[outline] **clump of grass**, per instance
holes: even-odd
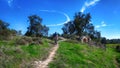
[[[18,38],[16,39],[15,44],[18,45],[28,45],[33,42],[31,37],[24,36],[20,38]]]
[[[79,43],[79,41],[75,40],[74,40],[68,39],[70,40],[66,40],[65,42],[72,43]]]

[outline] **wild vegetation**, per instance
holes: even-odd
[[[44,38],[44,39],[41,40],[42,44],[37,45],[35,44],[31,44],[25,45],[21,44],[23,45],[17,43],[17,45],[15,41],[15,40],[19,38],[17,36],[17,38],[10,41],[0,41],[0,68],[27,68],[32,66],[33,61],[42,60],[44,60],[48,55],[51,48],[53,44],[50,44],[52,41],[49,40]],[[22,43],[24,43],[23,41]]]
[[[13,29],[8,28],[9,24],[1,20],[0,21],[0,40],[8,40],[12,39],[13,36],[17,34],[17,31]]]
[[[107,44],[120,44],[120,39],[107,39]]]
[[[120,66],[120,54],[117,52],[116,51],[114,47],[117,46],[112,44],[107,45],[107,49],[105,50],[104,50],[100,48],[98,48],[94,46],[89,46],[85,44],[82,44],[78,42],[65,41],[67,42],[62,42],[61,41],[60,46],[54,59],[54,61],[49,64],[49,68],[119,68]]]

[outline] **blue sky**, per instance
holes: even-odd
[[[66,23],[68,21],[73,20],[73,15],[74,17],[75,12],[81,12],[86,13],[90,12],[92,17],[91,22],[92,23],[94,24],[96,30],[100,31],[103,37],[110,38],[108,39],[115,38],[120,38],[120,22],[119,24],[120,20],[120,0],[0,0],[0,19],[9,23],[10,23],[10,28],[12,28],[18,30],[22,30],[22,33],[25,33],[29,25],[28,18],[27,18],[29,15],[36,14],[40,16],[43,19],[42,24],[43,24],[47,25],[50,29],[49,34],[56,32],[62,33],[62,31],[61,29],[64,23]]]

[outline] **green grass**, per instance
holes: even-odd
[[[48,56],[49,52],[50,48],[51,50],[52,45],[48,44],[50,41],[51,43],[51,41],[47,39],[43,39],[43,44],[39,45],[33,45],[35,44],[27,45],[21,45],[15,46],[14,44],[14,40],[8,41],[0,41],[0,68],[29,68],[33,65],[30,64],[34,62],[33,61],[39,60],[43,60]]]
[[[49,67],[52,68],[117,68],[117,67],[119,68],[118,65],[117,61],[116,63],[116,59],[119,55],[120,58],[120,54],[115,51],[115,49],[108,45],[106,51],[102,49],[96,47],[85,45],[87,44],[74,43],[73,41],[72,43],[68,42],[62,42],[61,41],[60,46],[54,59],[54,61],[49,64]]]

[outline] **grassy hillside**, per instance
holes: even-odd
[[[42,60],[46,58],[48,56],[50,48],[53,46],[47,43],[51,42],[51,41],[46,39],[42,39],[43,44],[37,45],[33,44],[27,45],[14,45],[15,41],[15,39],[14,39],[10,41],[0,41],[0,68],[26,68],[30,67],[29,68],[31,67],[31,63],[33,63],[33,61],[38,60]]]
[[[120,55],[117,51],[116,53],[115,47],[117,44],[115,45],[111,44],[107,45],[107,47],[106,51],[102,49],[96,47],[85,45],[87,44],[83,44],[73,41],[66,41],[64,42],[60,42],[59,44],[59,48],[56,54],[54,61],[49,64],[49,68],[119,68],[120,66]],[[31,62],[32,63],[34,62],[32,61],[40,60],[44,60],[48,55],[51,48],[53,44],[52,43],[51,45],[52,41],[44,38],[42,40],[42,44],[38,45],[33,44],[25,45],[16,45],[15,42],[20,37],[16,37],[15,39],[8,41],[0,41],[0,68],[32,68]],[[118,61],[115,60],[117,59]]]
[[[83,44],[71,42],[62,42],[61,41],[60,46],[55,57],[54,61],[49,64],[49,67],[52,68],[119,68],[119,63],[117,63],[116,58],[119,58],[120,60],[120,54],[116,52],[114,48],[113,49],[111,44],[110,47],[108,44],[106,51],[102,49],[96,47],[85,45],[87,44]]]

